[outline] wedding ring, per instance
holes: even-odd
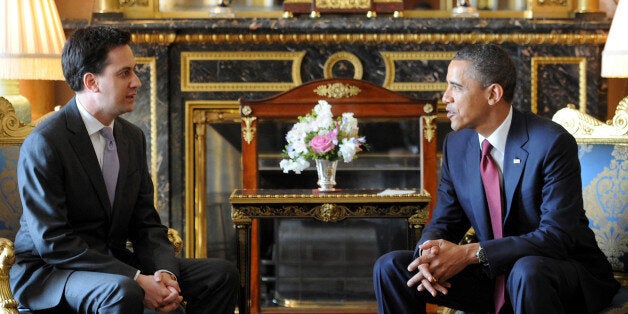
[[[433,279],[432,283],[438,283],[438,279],[434,277],[432,277]]]

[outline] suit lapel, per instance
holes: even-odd
[[[504,191],[506,199],[506,213],[504,222],[506,222],[511,212],[513,197],[522,175],[529,153],[524,147],[529,139],[526,120],[524,115],[516,110],[513,110],[513,117],[507,140],[504,158],[503,172],[504,182]]]
[[[66,105],[67,127],[71,135],[69,142],[76,154],[82,167],[89,177],[93,187],[97,194],[104,209],[110,209],[110,204],[102,172],[95,153],[93,145],[90,138],[87,133],[87,130],[78,110],[75,97]],[[109,216],[109,210],[105,210],[106,216]]]

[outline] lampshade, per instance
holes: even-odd
[[[601,76],[609,78],[623,78],[628,77],[628,37],[626,33],[628,30],[628,0],[619,0],[612,22],[604,49],[602,52],[602,56],[601,65],[602,65]]]
[[[25,80],[64,80],[61,65],[61,53],[65,40],[65,36],[54,0],[2,0],[0,6],[0,25],[5,26],[0,29],[0,79]]]

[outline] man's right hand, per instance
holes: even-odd
[[[140,274],[136,280],[143,289],[145,293],[144,300],[144,306],[162,312],[167,312],[175,310],[179,305],[182,299],[182,297],[178,295],[178,291],[167,286],[161,281],[156,280],[154,276],[149,276]]]

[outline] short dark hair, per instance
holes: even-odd
[[[505,49],[493,44],[478,44],[467,46],[458,51],[452,60],[460,60],[472,62],[472,71],[471,76],[485,88],[492,84],[496,83],[502,86],[504,93],[503,97],[508,103],[512,103],[514,96],[517,80],[516,66]]]
[[[78,92],[84,88],[83,81],[83,77],[85,73],[101,74],[107,64],[107,56],[110,50],[123,45],[128,45],[131,41],[131,36],[129,32],[124,30],[118,29],[108,26],[89,26],[75,31],[65,44],[62,53],[62,65],[63,73],[67,83],[71,89]]]

